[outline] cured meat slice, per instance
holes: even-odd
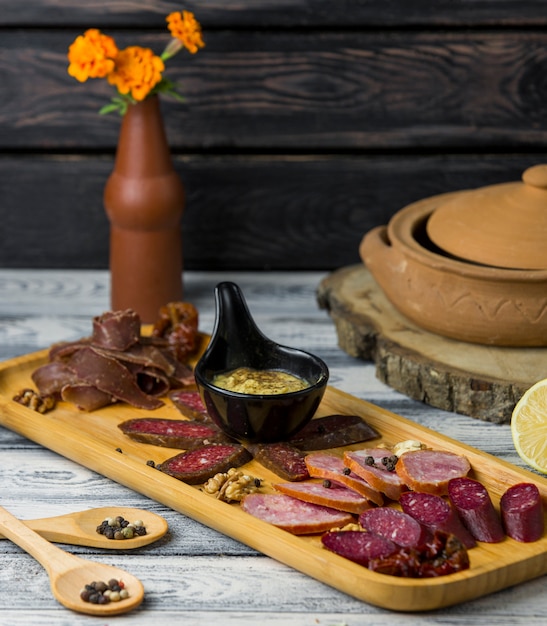
[[[466,548],[457,537],[437,531],[431,539],[417,548],[402,548],[390,555],[371,559],[368,565],[369,569],[380,573],[402,577],[423,578],[429,578],[443,576],[470,568],[469,556]]]
[[[252,459],[251,455],[242,445],[234,443],[230,444],[219,443],[221,444],[212,444],[184,452],[168,459],[159,465],[157,469],[186,483],[194,485],[203,483],[216,474],[226,472],[231,468],[238,468]]]
[[[201,421],[209,421],[210,419],[205,406],[198,391],[180,390],[175,390],[170,393],[168,397],[183,415],[194,420]]]
[[[470,464],[466,457],[445,451],[422,449],[407,452],[401,455],[395,467],[397,473],[408,487],[414,491],[430,493],[437,495],[446,495],[448,491],[448,483],[450,479],[465,476],[470,472]]]
[[[151,410],[158,408],[163,405],[163,402],[144,393],[138,386],[134,378],[126,367],[115,359],[107,357],[94,351],[91,347],[85,347],[73,354],[68,364],[81,381],[94,386],[115,398],[126,402],[136,407]]]
[[[100,390],[92,385],[87,384],[83,382],[77,382],[72,384],[68,384],[63,387],[61,391],[61,396],[62,400],[75,404],[79,410],[90,412],[111,404],[116,400],[109,394]]]
[[[41,395],[45,396],[50,395],[59,395],[63,387],[68,384],[76,382],[77,378],[74,372],[62,361],[54,361],[42,365],[32,372],[31,377]]]
[[[347,488],[342,485],[332,484],[329,486],[318,482],[306,481],[305,482],[273,484],[275,489],[285,494],[306,502],[310,502],[342,511],[357,514],[361,513],[371,506],[370,502],[356,492]]]
[[[360,417],[356,415],[340,415],[339,414],[313,419],[289,439],[289,443],[302,450],[308,451],[328,449],[358,443],[378,437],[379,433]]]
[[[462,477],[449,480],[448,485],[448,495],[450,501],[463,523],[476,540],[491,543],[496,543],[501,541],[505,538],[505,534],[500,517],[495,509],[487,489],[479,482],[467,477]]]
[[[508,536],[520,542],[532,542],[542,538],[544,531],[544,514],[541,496],[537,487],[532,483],[519,483],[509,488],[502,496],[500,502],[502,522]]]
[[[398,500],[400,496],[407,488],[400,476],[394,471],[388,470],[382,459],[389,458],[389,452],[383,448],[367,448],[355,451],[345,451],[343,459],[345,465],[356,474],[365,480],[374,488],[393,500]]]
[[[308,479],[310,476],[305,461],[305,456],[303,452],[287,443],[281,442],[267,444],[261,444],[250,446],[248,448],[256,461],[285,480],[292,481],[299,481]]]
[[[372,559],[377,559],[389,556],[397,551],[398,547],[390,540],[371,532],[348,530],[349,531],[335,530],[324,534],[321,539],[323,545],[329,550],[348,559],[367,567]]]
[[[125,351],[140,340],[141,322],[139,315],[130,309],[122,311],[108,311],[99,316],[94,317],[92,321],[92,344],[114,350]]]
[[[455,511],[446,500],[439,496],[423,492],[411,492],[410,491],[402,494],[399,500],[403,511],[415,519],[431,532],[440,531],[449,534],[455,535],[467,548],[471,548],[476,545],[476,541],[463,524]]]
[[[123,433],[138,442],[165,447],[184,449],[191,449],[212,443],[227,442],[231,441],[224,433],[214,426],[195,421],[185,420],[177,420],[147,417],[133,419],[122,422],[118,426]]]
[[[342,458],[333,454],[322,452],[314,452],[305,456],[305,462],[311,477],[322,478],[336,481],[353,490],[360,494],[375,504],[381,506],[384,502],[383,496],[378,490],[373,488],[368,482],[353,472],[344,463]]]
[[[359,523],[364,529],[382,536],[392,541],[399,546],[416,548],[426,541],[430,534],[418,521],[409,515],[397,509],[386,507],[374,508],[363,511],[359,517]]]
[[[353,516],[345,512],[300,500],[284,494],[267,494],[254,493],[244,496],[241,502],[242,509],[251,515],[284,530],[296,535],[314,534],[324,532],[332,528],[345,525],[353,521]]]

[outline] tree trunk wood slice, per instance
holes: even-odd
[[[317,301],[320,307],[328,311],[335,325],[340,348],[352,356],[375,362],[377,379],[409,397],[441,409],[496,423],[509,423],[516,403],[527,389],[547,375],[547,348],[513,348],[489,346],[462,342],[440,336],[420,328],[400,314],[388,300],[370,273],[363,264],[340,268],[322,280],[317,290]]]

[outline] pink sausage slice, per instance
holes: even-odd
[[[413,491],[431,493],[437,495],[446,495],[448,490],[448,483],[450,479],[468,475],[470,468],[470,463],[465,457],[446,451],[423,449],[404,453],[399,459],[395,467],[397,473],[405,484]]]
[[[399,501],[404,512],[415,519],[431,532],[440,531],[445,533],[454,535],[468,548],[476,547],[476,541],[470,533],[464,526],[454,510],[447,501],[440,496],[432,494],[417,492],[405,492],[401,496]]]
[[[351,513],[358,514],[364,511],[372,506],[368,500],[356,492],[342,485],[331,483],[329,487],[321,483],[309,481],[294,483],[281,483],[273,485],[275,489],[283,493],[304,501]]]
[[[465,477],[451,479],[448,484],[448,493],[449,499],[463,523],[476,540],[491,543],[496,543],[501,541],[505,538],[505,534],[500,517],[494,507],[487,489],[478,481]]]
[[[502,521],[507,535],[520,542],[532,542],[542,538],[544,531],[544,516],[541,496],[536,485],[529,483],[519,483],[511,487],[503,494],[500,502]]]
[[[372,508],[361,513],[359,517],[359,522],[362,527],[368,531],[375,533],[392,541],[399,546],[415,548],[422,545],[429,536],[428,531],[415,519],[406,513],[399,510],[387,507]]]

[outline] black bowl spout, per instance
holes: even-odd
[[[221,429],[236,439],[247,442],[265,442],[285,440],[302,427],[312,418],[320,403],[328,381],[329,372],[325,363],[316,356],[298,349],[280,345],[266,337],[255,324],[239,287],[232,282],[222,282],[215,287],[216,319],[209,345],[194,370],[197,385],[210,416]],[[262,370],[281,370],[295,375],[307,381],[309,386],[299,391],[277,395],[263,394],[247,394],[226,390],[213,385],[213,379],[218,374],[234,370],[241,367]]]

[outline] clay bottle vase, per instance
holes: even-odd
[[[167,303],[182,300],[182,246],[181,223],[185,200],[184,187],[173,166],[164,128],[158,96],[152,96],[134,105],[130,105],[122,121],[113,171],[107,181],[104,192],[104,207],[110,222],[110,256],[111,310],[133,309],[139,314],[143,323],[151,323],[157,319],[159,308]]]

